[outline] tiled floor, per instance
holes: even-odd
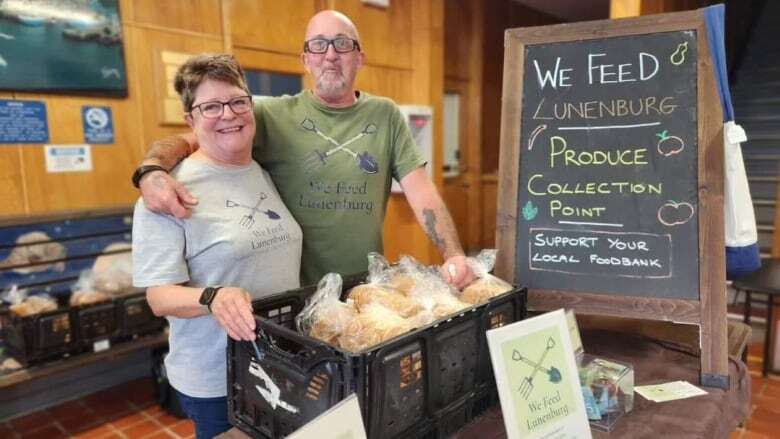
[[[766,378],[761,377],[761,368],[763,356],[763,346],[761,342],[754,342],[749,349],[748,364],[751,375],[752,395],[752,409],[750,417],[743,427],[732,433],[729,439],[780,439],[780,375],[770,375]]]
[[[140,379],[73,401],[66,403],[0,424],[0,438],[28,438],[55,439],[59,438],[106,439],[133,439],[194,438],[194,429],[191,421],[178,419],[167,414],[154,403],[152,379]]]
[[[194,438],[194,430],[191,422],[170,416],[154,403],[153,387],[150,379],[135,381],[86,397],[0,424],[0,438],[18,439],[27,438],[55,439],[68,437],[89,439],[117,438],[130,439]],[[771,375],[766,378],[761,378],[762,349],[760,328],[754,328],[760,330],[755,333],[750,347],[748,361],[752,382],[752,413],[745,425],[731,434],[729,439],[780,439],[780,375]]]

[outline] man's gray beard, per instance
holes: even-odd
[[[331,99],[341,98],[346,88],[346,84],[345,80],[341,79],[335,80],[327,80],[323,78],[319,78],[317,82],[317,89],[321,97]]]

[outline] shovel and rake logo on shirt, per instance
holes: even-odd
[[[248,213],[240,217],[239,221],[239,225],[250,230],[255,224],[255,214],[262,214],[273,220],[278,220],[281,218],[279,214],[270,209],[263,210],[259,207],[267,197],[266,192],[261,192],[259,195],[255,205],[251,206],[227,199],[226,204],[226,208],[240,208],[247,209]]]
[[[311,132],[328,142],[332,147],[325,151],[315,150],[303,160],[303,168],[306,173],[311,173],[323,166],[327,166],[329,158],[333,155],[340,152],[350,155],[354,159],[356,166],[366,174],[374,174],[378,172],[379,166],[376,158],[371,155],[366,151],[361,152],[357,152],[347,147],[365,136],[376,134],[377,126],[371,122],[365,126],[362,131],[356,134],[351,138],[341,143],[322,132],[311,119],[305,118],[301,123],[301,127],[307,131]]]

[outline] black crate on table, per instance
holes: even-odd
[[[264,357],[257,363],[251,343],[228,341],[228,400],[230,421],[253,437],[264,438],[284,437],[353,392],[358,395],[364,422],[371,439],[410,437],[438,438],[446,431],[460,427],[497,400],[486,396],[495,394],[485,331],[525,318],[525,289],[517,289],[493,299],[490,303],[472,307],[459,314],[405,334],[362,353],[353,354],[295,332],[294,318],[316,288],[311,286],[257,301],[254,305],[258,326],[263,328],[257,343]],[[364,276],[344,280],[345,291],[357,284]]]

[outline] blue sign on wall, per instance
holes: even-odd
[[[114,143],[114,136],[111,107],[82,106],[82,115],[85,143],[94,144],[109,144]]]
[[[49,139],[46,108],[44,102],[40,101],[30,101],[4,100],[0,99],[0,144],[29,143],[47,143]]]

